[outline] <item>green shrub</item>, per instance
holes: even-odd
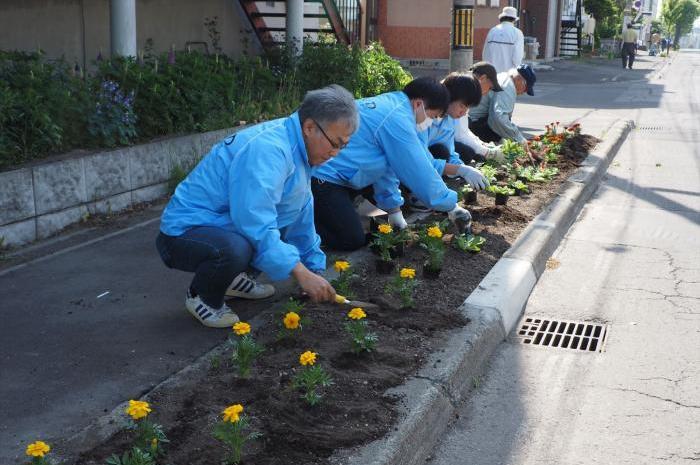
[[[306,91],[334,83],[342,84],[358,98],[401,89],[412,77],[376,43],[366,48],[350,47],[327,40],[317,44],[307,44],[301,57],[291,60],[284,49],[268,58],[246,56],[235,60],[222,55],[207,55],[197,52],[173,52],[156,56],[149,52],[138,60],[131,58],[119,58],[97,62],[96,74],[83,78],[75,76],[70,66],[62,60],[48,61],[39,53],[0,52],[0,169],[52,153],[83,147],[100,147],[131,143],[165,135],[209,131],[233,126],[240,121],[253,122],[287,115],[296,109]],[[105,82],[114,83],[115,90],[105,94]]]
[[[360,56],[358,87],[354,89],[354,93],[357,98],[377,95],[389,91],[401,90],[406,84],[412,80],[411,75],[402,68],[399,62],[387,55],[383,47],[378,43],[372,43]]]
[[[0,167],[3,167],[70,148],[73,144],[82,145],[86,143],[86,92],[80,80],[72,76],[71,68],[60,59],[51,63],[43,62],[41,53],[0,52],[0,145]]]

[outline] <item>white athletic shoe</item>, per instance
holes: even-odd
[[[226,293],[226,297],[238,297],[248,299],[263,299],[271,296],[275,293],[275,289],[272,285],[259,283],[253,278],[246,273],[243,272],[234,278]]]
[[[188,290],[185,305],[186,309],[198,320],[204,325],[209,327],[218,328],[232,327],[235,323],[239,322],[238,316],[224,303],[220,309],[214,309],[203,302],[199,296],[192,297]]]

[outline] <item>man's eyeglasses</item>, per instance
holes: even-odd
[[[319,129],[323,135],[333,148],[337,150],[341,150],[347,146],[349,142],[343,143],[337,143],[332,140],[331,140],[322,127],[319,123],[312,119]]]

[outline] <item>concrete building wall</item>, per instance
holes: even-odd
[[[450,48],[451,16],[452,0],[388,0],[379,2],[378,33],[380,39],[390,55],[399,58],[438,59],[449,59]]]
[[[33,51],[40,47],[51,58],[65,57],[69,62],[88,63],[95,59],[101,50],[104,58],[110,55],[109,0],[3,0],[0,4],[0,50],[12,50]],[[242,52],[244,40],[253,38],[245,30],[250,28],[245,17],[241,17],[233,2],[229,0],[137,0],[137,47],[143,49],[148,39],[152,39],[155,52],[167,51],[172,44],[177,49],[184,49],[187,41],[207,41],[210,51],[214,51],[204,22],[206,17],[218,16],[218,29],[221,34],[221,46],[224,53],[236,56]]]
[[[557,11],[550,12],[551,0],[527,0],[523,9],[526,13],[521,16],[521,21],[517,24],[525,36],[530,36],[535,37],[540,45],[539,50],[539,57],[544,56],[547,48],[548,36],[547,32],[551,25],[556,32],[557,21],[551,22],[549,15],[551,13],[555,20],[557,17]]]
[[[378,20],[379,37],[390,55],[399,58],[432,60],[449,58],[451,46],[452,12],[453,0],[388,0],[380,2]],[[480,60],[485,37],[489,29],[498,23],[498,15],[503,7],[508,5],[508,0],[480,0],[476,2],[474,20],[474,58]]]

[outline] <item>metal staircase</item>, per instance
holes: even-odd
[[[580,56],[581,50],[581,32],[582,28],[581,7],[581,0],[564,0],[562,11],[559,54],[561,56]]]
[[[360,41],[361,15],[360,0],[304,0],[304,34],[306,39],[316,43],[324,34],[334,36],[339,43],[350,44]],[[266,51],[286,43],[286,0],[269,1],[249,0],[238,0],[257,36],[261,44]]]

